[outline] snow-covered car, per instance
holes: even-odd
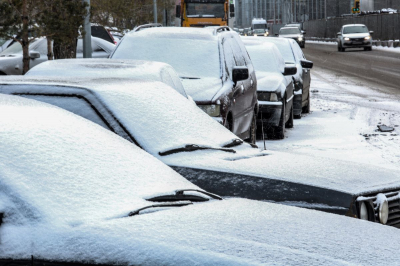
[[[295,86],[293,107],[294,117],[297,118],[301,118],[301,113],[310,113],[311,99],[310,95],[311,75],[311,69],[313,66],[313,62],[306,59],[304,54],[297,43],[294,40],[286,38],[267,38],[258,40],[258,41],[262,42],[266,42],[275,44],[278,48],[284,59],[286,64],[290,65],[295,64],[297,69],[297,73],[293,77]]]
[[[345,48],[364,48],[365,51],[372,51],[372,39],[371,34],[373,34],[373,31],[369,31],[365,25],[361,24],[346,24],[348,25],[343,25],[341,29],[337,34],[338,52],[345,52]]]
[[[298,27],[288,27],[284,26],[286,27],[282,27],[279,31],[278,37],[287,38],[293,39],[294,40],[298,43],[301,48],[305,48],[305,40],[304,36],[305,32],[301,31]]]
[[[0,75],[21,75],[23,67],[22,57],[23,55],[22,50],[22,46],[16,42],[2,52],[0,54]],[[32,68],[39,64],[44,62],[48,60],[47,53],[48,53],[47,46],[47,38],[39,38],[31,43],[29,47],[30,63],[30,68]],[[115,45],[104,40],[96,37],[92,37],[92,57],[97,58],[107,58],[114,49]],[[77,58],[83,58],[83,46],[82,39],[78,39],[77,48]]]
[[[244,199],[231,198],[220,200],[218,196],[205,192],[144,151],[97,125],[59,108],[16,96],[0,95],[0,115],[0,132],[0,265],[247,265],[265,265],[273,263],[279,265],[378,265],[383,262],[394,266],[399,260],[400,238],[396,229],[336,215],[293,207]]]
[[[400,173],[398,169],[392,169],[347,161],[273,151],[262,151],[239,139],[231,132],[214,120],[169,86],[161,82],[139,81],[123,81],[117,79],[85,78],[71,77],[62,79],[49,77],[38,78],[18,77],[3,77],[0,83],[0,93],[17,95],[53,104],[75,113],[103,126],[135,144],[173,168],[189,180],[203,189],[221,195],[280,202],[287,204],[331,212],[389,225],[400,227],[400,203],[398,199],[400,188]]]
[[[275,44],[254,41],[254,38],[248,37],[244,37],[243,41],[255,68],[257,79],[257,92],[259,107],[259,111],[257,117],[257,130],[262,134],[279,139],[284,139],[285,135],[285,127],[289,128],[293,128],[293,112],[294,84],[291,76],[296,73],[297,69],[295,65],[286,65],[282,56]]]
[[[150,61],[133,60],[127,59],[123,60],[113,59],[64,59],[62,60],[53,60],[45,62],[29,70],[25,76],[33,77],[35,76],[50,77],[73,77],[100,78],[105,79],[109,78],[118,79],[129,79],[159,81],[169,85],[186,98],[191,98],[187,94],[176,71],[169,65],[165,63]]]
[[[241,138],[255,143],[256,137],[257,95],[257,82],[254,69],[245,47],[237,33],[226,27],[187,28],[182,27],[153,27],[142,31],[127,33],[109,58],[116,59],[129,59],[159,61],[170,64],[178,73],[187,92],[201,109],[225,126]]]

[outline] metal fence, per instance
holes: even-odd
[[[378,40],[400,40],[400,12],[395,14],[378,14],[361,16],[351,17],[343,17],[315,20],[304,22],[304,30],[306,30],[307,38],[313,37],[318,38],[336,38],[337,34],[340,30],[342,25],[349,24],[363,24],[367,26],[370,31],[374,31],[373,39]]]

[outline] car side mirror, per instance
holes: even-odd
[[[338,32],[337,35],[342,35],[341,32]]]
[[[373,31],[369,31],[370,34],[373,34],[375,32]]]
[[[182,6],[178,5],[176,7],[176,18],[180,18],[181,12],[181,7]]]
[[[275,33],[275,36],[279,36],[279,34],[277,33]]]
[[[40,53],[35,51],[33,51],[29,53],[30,58],[33,59],[40,58]]]
[[[236,85],[238,81],[245,80],[249,78],[249,71],[247,67],[235,66],[232,71],[232,80],[234,83]]]
[[[301,66],[304,68],[306,68],[311,69],[313,67],[313,63],[312,61],[304,60],[299,61],[301,62]]]
[[[306,35],[306,31],[301,31],[303,35]]]
[[[283,75],[286,76],[295,75],[297,72],[297,67],[293,66],[287,66],[284,68],[284,72]]]

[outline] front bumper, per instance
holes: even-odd
[[[364,40],[364,38],[353,38],[348,41],[344,40],[342,46],[344,48],[357,48],[372,47],[372,41],[370,40]]]
[[[259,101],[259,111],[257,117],[257,126],[259,126],[263,125],[269,127],[274,126],[278,126],[281,117],[282,109],[282,104],[281,102],[277,102]]]

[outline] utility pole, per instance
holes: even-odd
[[[84,31],[85,33],[83,37],[83,58],[92,58],[91,36],[91,32],[90,15],[90,0],[85,0],[83,1],[87,3],[87,16],[85,17],[84,24]]]
[[[157,17],[157,0],[153,0],[153,11],[154,19],[154,23],[157,23],[158,22]]]

